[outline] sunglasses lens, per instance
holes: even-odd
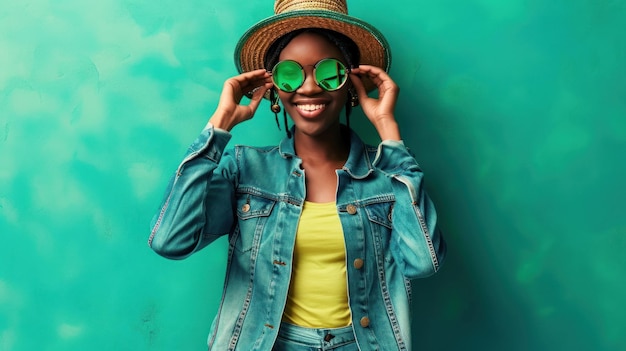
[[[335,59],[324,59],[317,64],[315,72],[315,77],[319,85],[327,91],[333,91],[341,88],[348,78],[347,73],[347,69],[343,63]]]
[[[301,86],[304,81],[304,73],[300,65],[294,61],[280,61],[274,68],[272,72],[273,80],[275,85],[280,89],[286,92],[292,92],[296,90]]]

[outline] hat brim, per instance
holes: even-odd
[[[344,34],[353,40],[359,48],[361,58],[360,63],[375,66],[383,69],[388,72],[391,64],[391,54],[388,42],[382,34],[373,26],[357,18],[332,11],[314,10],[299,10],[272,16],[259,22],[250,28],[240,39],[235,50],[235,62],[238,72],[243,73],[262,68],[271,69],[264,66],[264,58],[270,46],[279,38],[288,33],[299,29],[310,28],[316,28],[329,29]],[[377,87],[371,80],[362,78],[365,87],[368,92],[373,90]]]

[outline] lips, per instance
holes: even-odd
[[[296,105],[298,109],[299,109],[306,112],[311,112],[325,108],[325,104],[303,104],[299,105]]]
[[[299,115],[305,118],[315,118],[319,116],[326,110],[327,104],[323,103],[296,103],[295,106],[297,110]]]

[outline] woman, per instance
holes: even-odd
[[[427,276],[439,270],[446,247],[436,225],[436,212],[422,185],[422,171],[402,143],[394,112],[398,89],[387,73],[390,59],[387,41],[370,25],[347,15],[345,1],[275,1],[276,15],[255,25],[242,38],[236,50],[236,63],[241,74],[226,81],[216,110],[200,136],[193,143],[169,185],[164,202],[154,221],[149,243],[156,252],[168,258],[181,259],[197,251],[223,235],[229,235],[229,251],[223,297],[208,340],[210,350],[411,350],[409,321],[410,279]],[[252,118],[263,97],[271,99],[271,108],[277,115],[282,109],[287,129],[287,113],[294,124],[279,146],[261,148],[240,146],[224,151],[233,126]],[[358,101],[369,121],[374,125],[382,140],[378,147],[368,147],[339,119],[345,107],[347,113]],[[377,88],[378,96],[372,99],[367,92]],[[251,96],[248,105],[240,103],[245,95]]]

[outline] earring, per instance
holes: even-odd
[[[358,95],[357,94],[353,89],[349,89],[349,102],[351,107],[355,107],[359,105]]]
[[[271,104],[270,108],[273,113],[275,114],[275,118],[278,129],[281,130],[278,117],[278,113],[280,113],[281,112],[281,108],[279,104],[279,98],[274,88],[273,87],[270,91],[270,100]]]
[[[274,101],[272,103],[271,108],[272,112],[276,114],[281,112],[281,108],[279,104],[278,105],[279,99],[276,97]]]

